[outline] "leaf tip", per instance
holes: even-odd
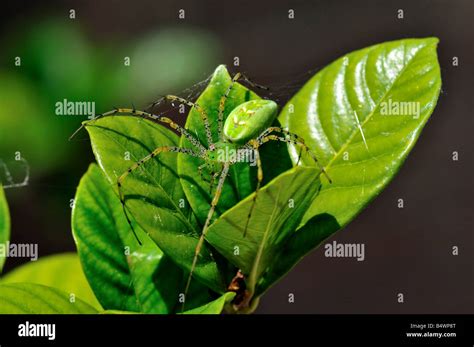
[[[226,72],[228,71],[226,66],[225,64],[222,64],[218,65],[214,72],[215,76],[216,75],[220,73]]]

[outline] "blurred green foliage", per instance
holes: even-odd
[[[143,107],[161,93],[174,93],[206,77],[218,60],[219,44],[215,37],[208,33],[193,28],[181,29],[166,28],[150,32],[126,41],[118,37],[93,42],[93,31],[85,35],[84,30],[75,21],[51,19],[12,29],[5,43],[0,72],[0,88],[2,95],[0,102],[0,158],[5,161],[13,159],[15,152],[20,151],[30,164],[34,174],[44,174],[58,170],[67,171],[72,158],[76,158],[83,146],[67,143],[69,136],[87,116],[67,116],[55,114],[55,104],[65,99],[69,101],[94,101],[96,113],[104,112],[115,106],[134,104],[138,107]],[[15,57],[21,57],[21,66],[15,66]],[[130,57],[130,67],[124,64],[124,57]]]
[[[31,283],[43,285],[55,288],[64,291],[70,295],[73,294],[86,302],[98,310],[102,309],[87,281],[84,275],[79,258],[75,253],[63,253],[44,257],[36,261],[27,263],[19,267],[0,278],[0,284],[23,283]]]

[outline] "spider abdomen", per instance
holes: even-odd
[[[236,144],[244,144],[249,140],[256,137],[264,130],[271,125],[277,115],[278,105],[273,101],[260,99],[246,102],[236,107],[229,115],[224,123],[223,132],[226,139]]]

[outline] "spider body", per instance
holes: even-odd
[[[199,175],[203,180],[209,182],[210,186],[210,192],[212,192],[213,185],[217,174],[221,171],[224,164],[233,164],[232,159],[226,154],[237,152],[238,146],[232,143],[222,141],[214,144],[211,149],[206,149],[203,159],[203,164],[198,167]],[[210,178],[206,179],[203,175],[202,170],[205,166]]]
[[[264,130],[268,128],[273,122],[277,115],[278,106],[274,101],[261,99],[257,99],[246,102],[238,106],[230,113],[225,122],[223,129],[224,137],[227,141],[241,145],[247,143],[250,139],[255,138]]]
[[[229,153],[235,151],[237,151],[239,147],[238,145],[231,142],[218,142],[214,144],[214,148],[207,151],[207,158],[210,162],[214,164],[223,163],[227,161],[227,160],[218,154],[224,152],[225,152]]]

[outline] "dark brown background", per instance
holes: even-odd
[[[473,131],[473,82],[474,2],[469,0],[367,1],[231,1],[135,1],[127,4],[117,1],[86,1],[77,2],[64,1],[24,2],[18,1],[13,4],[2,4],[1,27],[7,30],[12,23],[25,20],[28,16],[64,12],[74,7],[87,28],[88,36],[93,40],[112,39],[133,40],[134,36],[153,28],[180,24],[176,17],[178,8],[186,9],[186,24],[205,28],[216,34],[224,48],[221,62],[231,65],[233,56],[240,56],[241,67],[253,80],[285,92],[281,96],[281,103],[296,90],[285,86],[295,83],[301,85],[310,71],[321,68],[343,54],[375,43],[408,37],[436,36],[440,38],[439,53],[443,85],[438,105],[415,147],[398,175],[383,193],[354,221],[330,240],[365,243],[367,260],[325,258],[322,247],[307,257],[263,298],[258,313],[474,313],[473,222],[473,163],[472,159]],[[57,218],[45,220],[42,216],[48,207],[41,204],[43,194],[55,194],[51,184],[60,176],[69,183],[63,189],[72,197],[78,181],[92,159],[86,142],[64,145],[84,147],[84,158],[70,158],[78,163],[75,172],[59,172],[32,180],[29,193],[13,201],[11,208],[15,227],[13,241],[40,242],[41,255],[75,249],[70,233],[68,206],[57,212]],[[397,304],[397,293],[405,293],[405,304]],[[289,8],[295,9],[295,20],[288,20],[287,14]],[[404,198],[405,209],[397,209],[397,198]],[[454,68],[450,62],[453,56],[459,56],[459,66]],[[459,151],[459,162],[451,161],[452,151]],[[295,293],[295,304],[287,303],[288,293]],[[404,9],[405,19],[397,19],[397,9]],[[454,245],[459,247],[459,256],[450,255]],[[52,229],[59,231],[52,238],[48,232]],[[212,71],[202,71],[203,79]],[[7,264],[7,269],[16,265],[14,261]]]

